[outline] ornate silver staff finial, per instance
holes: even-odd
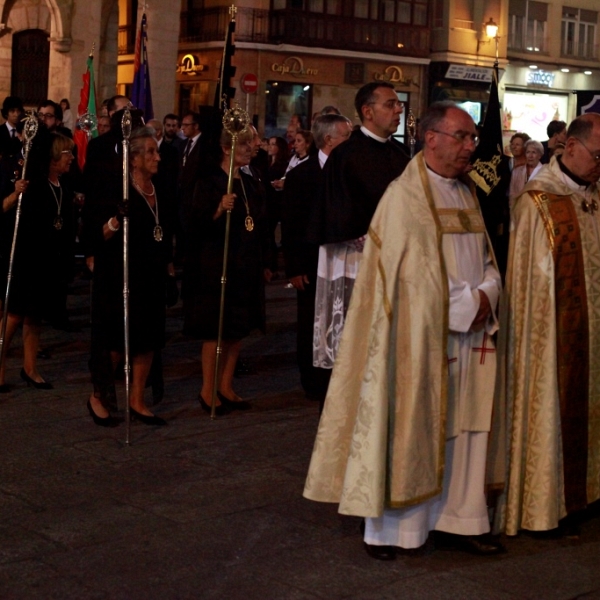
[[[129,140],[131,134],[132,128],[132,122],[131,113],[129,108],[125,108],[121,122],[122,133],[125,140]]]
[[[242,133],[248,130],[248,126],[250,123],[250,118],[248,113],[240,107],[238,103],[235,103],[233,107],[225,110],[222,121],[224,129],[233,137],[237,138]]]
[[[34,111],[27,111],[24,120],[24,127],[23,131],[24,145],[28,148],[31,144],[33,139],[37,133],[39,126],[39,122]]]
[[[97,117],[89,112],[86,112],[78,118],[77,123],[78,128],[85,132],[89,140],[92,136],[93,132],[97,130]]]
[[[407,129],[410,139],[410,155],[412,159],[414,157],[416,141],[416,120],[413,113],[412,108],[409,108],[408,116],[407,121]]]

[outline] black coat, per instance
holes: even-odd
[[[310,240],[318,244],[335,243],[356,239],[366,234],[375,210],[389,183],[401,175],[410,160],[398,143],[392,140],[385,143],[377,141],[358,130],[353,132],[349,140],[341,144],[332,151],[324,168],[325,190],[322,201],[312,217],[309,234]]]
[[[0,157],[5,158],[11,158],[21,153],[22,145],[21,141],[16,136],[13,138],[10,134],[7,125],[4,124],[0,126]]]
[[[172,227],[161,208],[164,192],[156,187],[160,225],[163,230],[163,241],[157,242],[154,238],[155,220],[150,208],[134,187],[129,187],[129,305],[131,353],[136,354],[160,349],[165,343],[165,318],[167,265],[172,259]],[[93,279],[92,320],[92,334],[105,350],[123,350],[123,227],[108,240],[103,240],[102,227],[117,211],[116,203],[121,195],[108,200],[101,204],[96,204],[90,218],[90,226],[94,231],[94,237],[104,241],[96,246]]]
[[[198,181],[188,219],[185,224],[189,246],[184,267],[182,294],[184,309],[184,333],[201,339],[217,340],[226,221],[226,212],[214,221],[213,217],[227,188],[228,176],[219,166]],[[266,215],[264,189],[260,181],[245,173],[241,174],[251,216],[254,222],[254,230],[248,231],[245,226],[247,211],[243,201],[244,193],[240,179],[234,179],[233,192],[238,195],[231,213],[223,337],[227,340],[238,340],[244,338],[254,329],[265,330],[264,268],[268,265],[268,231]]]
[[[46,318],[51,321],[58,317],[64,309],[64,290],[73,273],[75,231],[73,207],[73,193],[61,180],[61,190],[55,190],[55,198],[46,177],[31,178],[27,191],[23,196],[14,257],[10,296],[8,307],[10,312],[20,315]],[[0,218],[0,284],[4,295],[12,245],[16,213],[16,205]],[[2,189],[2,199],[14,191],[14,180],[5,179]],[[60,228],[55,227],[55,219],[60,216]],[[61,204],[59,212],[57,201]]]
[[[317,272],[318,256],[318,245],[309,243],[307,239],[307,230],[309,225],[310,217],[318,203],[323,190],[324,179],[318,156],[314,155],[304,162],[288,172],[285,183],[281,213],[281,222],[286,275],[289,278],[300,275],[308,275],[310,281],[314,281]]]

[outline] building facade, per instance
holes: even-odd
[[[460,103],[479,121],[484,114],[494,67],[498,62],[506,131],[529,130],[540,140],[544,123],[551,118],[572,119],[586,102],[594,102],[594,90],[600,90],[600,64],[598,60],[598,13],[596,0],[578,0],[541,2],[534,0],[239,0],[237,4],[234,63],[237,69],[231,83],[238,90],[235,100],[248,110],[261,131],[269,135],[282,133],[291,114],[299,114],[305,126],[310,126],[313,114],[329,104],[338,107],[342,113],[357,121],[353,101],[356,90],[367,81],[389,80],[417,117],[431,101],[448,98]],[[177,0],[173,3],[131,0],[0,0],[0,95],[20,95],[30,107],[47,97],[58,100],[66,96],[76,107],[88,53],[94,49],[97,96],[100,101],[118,92],[128,94],[133,80],[135,35],[142,11],[148,18],[148,51],[156,117],[214,104],[227,27],[230,19],[229,3],[222,0]],[[497,26],[497,34],[490,39],[485,27],[492,20]],[[398,135],[406,133],[403,122]]]

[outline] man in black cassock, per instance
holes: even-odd
[[[391,82],[373,82],[361,87],[355,98],[355,107],[361,121],[360,129],[355,130],[347,142],[334,149],[324,169],[324,195],[311,223],[308,239],[320,245],[315,314],[313,366],[331,369],[336,356],[345,317],[362,252],[362,246],[371,220],[379,201],[389,184],[403,172],[410,159],[404,147],[392,137],[398,128],[403,108]]]
[[[314,314],[319,246],[308,242],[306,235],[312,207],[317,203],[323,187],[323,168],[331,152],[340,144],[347,141],[351,133],[351,123],[347,118],[336,114],[328,114],[317,118],[313,124],[312,131],[318,154],[311,155],[307,160],[288,172],[284,189],[281,216],[282,233],[286,275],[297,292],[297,359],[302,386],[308,398],[323,401],[327,390],[331,370],[314,367],[312,363]]]

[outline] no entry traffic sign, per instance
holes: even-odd
[[[258,89],[258,81],[257,76],[251,73],[247,73],[241,78],[240,83],[242,91],[247,94],[256,93]]]

